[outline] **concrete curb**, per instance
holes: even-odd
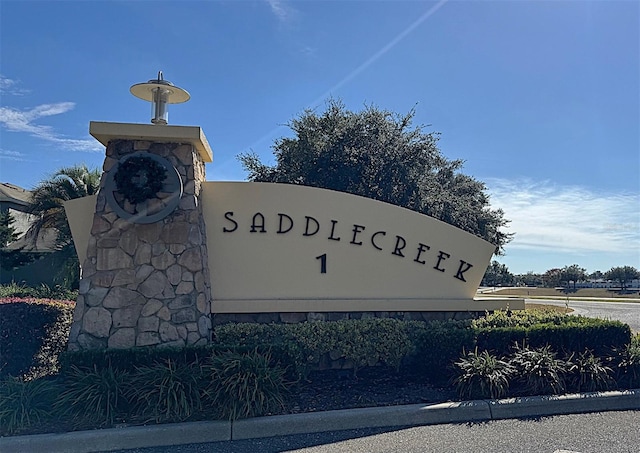
[[[490,420],[490,412],[488,404],[484,401],[469,401],[467,402],[453,402],[430,405],[418,404],[411,405],[379,407],[286,415],[239,420],[233,423],[232,430],[232,436],[233,440],[333,431],[354,429],[418,425]]]
[[[51,453],[82,453],[162,446],[172,446],[193,443],[201,443],[231,440],[231,422],[225,421],[213,421],[211,422],[195,422],[107,429],[102,429],[54,434],[46,434],[0,438],[0,452],[5,453],[15,452],[26,453],[46,452]]]
[[[492,420],[513,418],[532,417],[617,410],[640,410],[640,389],[624,391],[598,392],[552,396],[540,396],[513,398],[497,400],[488,400]]]
[[[626,391],[600,392],[555,396],[544,396],[442,403],[429,405],[420,404],[356,409],[262,417],[231,422],[222,421],[181,423],[75,432],[58,434],[48,434],[0,438],[0,452],[5,453],[28,453],[44,451],[48,452],[81,453],[161,446],[172,446],[193,443],[201,443],[367,428],[393,427],[485,421],[512,418],[536,417],[565,414],[620,410],[640,410],[640,388]]]

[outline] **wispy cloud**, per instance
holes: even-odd
[[[39,119],[48,116],[63,114],[73,109],[75,105],[72,101],[52,104],[42,104],[30,110],[22,111],[8,107],[0,107],[0,122],[8,131],[28,133],[33,136],[41,139],[59,144],[70,150],[77,151],[99,151],[103,149],[95,140],[70,139],[59,135],[49,126],[34,123]]]
[[[30,91],[19,87],[19,81],[8,78],[0,74],[0,94],[7,95],[16,95],[18,96],[28,94]]]
[[[281,23],[286,23],[292,20],[296,16],[297,12],[291,5],[286,2],[282,0],[267,0],[268,5],[273,13],[278,19]]]
[[[531,250],[580,253],[589,252],[600,252],[621,253],[636,250],[640,253],[640,193],[610,193],[596,192],[582,187],[560,186],[546,182],[535,182],[528,180],[513,181],[493,179],[486,181],[491,197],[491,203],[494,208],[502,208],[505,212],[505,217],[510,220],[509,231],[516,233],[514,240],[507,247],[511,249],[526,249]]]
[[[16,151],[4,150],[0,149],[0,160],[8,160],[21,161],[25,161],[25,154]]]

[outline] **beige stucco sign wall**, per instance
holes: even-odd
[[[403,208],[361,197],[333,191],[294,185],[239,182],[206,182],[202,188],[203,212],[206,226],[213,297],[212,312],[219,313],[358,311],[479,311],[504,307],[506,301],[473,299],[494,250],[493,244],[445,223]],[[91,209],[85,209],[91,202],[78,202],[67,207],[71,216],[82,216],[90,226]],[[71,223],[77,243],[82,234],[76,220]]]
[[[469,309],[460,307],[472,300],[494,250],[491,244],[468,233],[434,219],[403,208],[361,197],[334,191],[293,185],[237,182],[206,182],[203,194],[205,220],[210,250],[209,259],[215,312],[296,311],[438,310]]]

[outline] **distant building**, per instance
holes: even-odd
[[[38,259],[30,264],[11,271],[0,268],[0,283],[5,284],[13,281],[17,283],[25,283],[31,285],[37,285],[44,283],[52,285],[55,272],[52,254],[55,250],[53,246],[55,242],[56,234],[54,230],[43,230],[35,242],[30,236],[28,232],[34,216],[28,213],[28,207],[30,202],[31,192],[18,186],[8,183],[0,182],[0,212],[9,214],[14,220],[13,227],[20,236],[17,240],[9,244],[5,249],[12,250],[20,250],[26,253],[38,253]]]
[[[579,282],[576,284],[576,288],[599,288],[610,289],[608,288],[616,289],[620,287],[619,282],[610,280],[599,279],[586,280],[588,281]],[[627,282],[627,289],[640,288],[640,279],[635,279]]]

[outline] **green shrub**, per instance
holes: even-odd
[[[74,303],[69,301],[64,302],[45,299],[24,299],[11,297],[0,299],[0,377],[7,376],[22,376],[29,380],[58,372],[58,357],[66,349],[73,313]]]
[[[214,338],[218,345],[236,345],[240,344],[254,348],[268,346],[272,352],[275,360],[281,367],[290,370],[293,376],[299,378],[305,378],[309,371],[318,367],[323,359],[329,354],[333,360],[344,359],[352,363],[354,371],[364,366],[372,366],[378,363],[384,364],[398,368],[412,347],[407,328],[410,323],[392,319],[372,318],[356,320],[344,320],[329,322],[307,322],[295,324],[260,324],[244,323],[220,325],[214,328]]]
[[[568,381],[570,390],[578,392],[591,392],[605,390],[612,388],[614,381],[612,376],[614,371],[609,367],[603,364],[601,358],[595,356],[592,352],[588,350],[570,357],[567,361],[568,367]]]
[[[449,381],[453,372],[452,366],[465,350],[472,350],[474,346],[474,333],[469,327],[469,322],[449,321],[444,322],[433,321],[428,323],[417,323],[409,326],[409,334],[413,348],[411,352],[406,359],[404,365],[405,369],[413,374],[417,374],[436,384],[444,384]]]
[[[492,313],[488,313],[481,317],[472,321],[473,328],[493,328],[516,327],[528,327],[539,324],[551,324],[560,325],[569,322],[570,315],[563,314],[555,311],[545,310],[524,310],[512,311],[498,310]]]
[[[526,341],[530,330],[524,326],[517,326],[499,327],[480,327],[474,329],[475,341],[475,345],[481,350],[488,350],[500,355],[505,355],[509,353],[513,345],[517,343],[521,344]],[[534,325],[533,329],[537,328]]]
[[[547,324],[531,327],[528,332],[527,341],[531,346],[538,347],[547,344],[552,345],[555,350],[569,355],[573,353],[580,353],[586,350],[591,350],[596,356],[605,356],[610,355],[612,351],[623,348],[630,343],[631,335],[630,326],[617,321],[571,316],[572,320],[564,325],[551,325]]]
[[[151,366],[158,363],[163,363],[169,360],[177,364],[183,364],[200,363],[207,359],[214,350],[221,349],[226,350],[233,347],[227,346],[208,345],[204,346],[168,347],[137,347],[126,349],[114,349],[88,350],[65,352],[60,356],[60,370],[64,374],[74,367],[81,368],[111,368],[122,371],[133,372],[137,367],[146,366]],[[237,347],[241,349],[249,349],[243,346]]]
[[[130,385],[127,395],[133,406],[136,414],[157,422],[168,421],[172,422],[183,421],[202,409],[203,376],[201,366],[196,363],[189,364],[179,363],[169,359],[162,362],[136,368],[135,372],[131,374]]]
[[[618,365],[618,380],[621,386],[628,388],[636,388],[640,387],[640,334],[636,334],[630,343],[622,351],[620,355],[620,361]]]
[[[127,399],[125,395],[125,390],[130,389],[129,373],[108,367],[100,368],[84,368],[72,367],[65,375],[65,389],[56,401],[56,409],[74,419],[77,424],[95,423],[101,426],[113,425],[117,418],[128,411]]]
[[[77,290],[70,290],[67,288],[57,285],[52,288],[43,283],[38,287],[31,287],[13,282],[5,285],[0,285],[0,298],[18,297],[21,298],[37,298],[57,300],[68,301],[73,301],[77,300],[78,292]]]
[[[565,389],[565,381],[564,377],[568,370],[568,366],[566,362],[556,358],[556,355],[548,345],[540,348],[521,347],[516,344],[515,350],[508,362],[515,368],[515,378],[513,382],[516,393],[530,395],[561,394]]]
[[[549,344],[557,351],[570,355],[574,353],[580,353],[588,349],[598,356],[610,355],[612,350],[620,350],[630,343],[631,332],[629,326],[618,321],[605,320],[560,314],[548,311],[515,312],[509,313],[499,311],[480,319],[471,322],[476,336],[476,344],[480,350],[491,350],[499,354],[507,354],[512,344],[525,342],[532,347],[542,347]]]
[[[51,418],[53,413],[52,405],[55,397],[59,391],[59,385],[54,381],[44,379],[29,381],[22,380],[12,377],[0,380],[0,435],[10,435],[18,433]]]
[[[398,369],[402,360],[411,349],[411,343],[406,328],[408,323],[394,319],[376,318],[355,320],[343,320],[332,322],[316,323],[304,323],[292,326],[294,340],[301,345],[309,363],[309,357],[313,357],[314,363],[327,352],[333,359],[343,358],[352,363],[355,374],[359,368],[381,364],[387,365]]]
[[[273,364],[270,354],[261,352],[256,349],[250,352],[239,353],[230,351],[214,354],[206,368],[209,378],[209,384],[205,392],[209,400],[220,412],[222,417],[232,420],[242,418],[258,416],[281,410],[284,406],[285,396],[288,390],[288,385],[284,378],[285,373],[283,369]]]
[[[460,397],[473,399],[480,398],[490,398],[495,399],[506,395],[509,389],[510,382],[515,370],[508,362],[501,359],[485,350],[479,353],[477,349],[465,356],[455,363],[456,375],[453,382]]]

